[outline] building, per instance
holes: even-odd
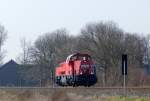
[[[3,87],[13,87],[18,86],[16,87],[25,86],[39,86],[39,82],[37,81],[30,80],[26,80],[22,79],[24,78],[21,73],[21,71],[20,71],[22,66],[18,64],[13,60],[10,60],[10,61],[0,67],[0,86]],[[25,70],[24,72],[26,72]]]
[[[20,83],[21,78],[18,71],[19,66],[15,61],[11,60],[5,64],[2,66],[1,65],[0,72],[0,86],[19,86],[19,81]]]

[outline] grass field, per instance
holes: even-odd
[[[8,90],[2,89],[4,90],[0,90],[0,101],[150,101],[150,96],[138,96],[134,95],[125,97],[121,95],[115,94],[117,95],[113,95],[107,94],[108,92],[101,91],[101,92],[97,90],[98,92],[90,90],[73,90],[69,91],[64,89],[62,90],[48,90],[50,89],[42,90],[29,90],[31,89],[25,90],[18,90],[14,89],[12,90]]]
[[[150,97],[148,98],[149,97],[144,98],[146,97],[128,97],[114,96],[108,96],[106,97],[95,97],[90,101],[150,101]]]

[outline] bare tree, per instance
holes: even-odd
[[[105,23],[102,22],[98,23],[88,24],[85,28],[81,30],[81,42],[80,46],[84,49],[86,49],[89,51],[93,54],[93,57],[97,64],[99,68],[97,69],[102,70],[103,70],[103,75],[101,78],[103,77],[102,82],[103,80],[103,85],[105,85],[107,84],[105,83],[110,81],[107,77],[113,77],[110,75],[117,75],[119,68],[119,65],[120,57],[123,52],[123,41],[122,43],[123,37],[123,31],[119,28],[118,28],[116,24],[112,22],[107,22]],[[115,72],[112,70],[116,69],[117,71]],[[82,44],[84,45],[81,46],[81,44]],[[118,68],[116,68],[117,66]],[[107,83],[108,84],[110,83]]]
[[[0,25],[0,64],[2,64],[3,57],[4,57],[2,49],[2,47],[5,41],[7,36],[7,32],[4,27],[5,26]]]
[[[43,82],[47,81],[48,78],[52,80],[52,82],[54,78],[53,77],[55,68],[60,62],[64,61],[67,56],[73,52],[74,44],[73,45],[75,38],[67,34],[69,33],[64,29],[60,29],[53,32],[47,33],[39,37],[35,42],[33,47],[31,47],[29,52],[30,54],[30,56],[29,56],[32,61],[33,64],[38,65],[37,68],[32,68],[35,69],[39,69],[39,73],[36,74],[40,75],[40,79],[41,79],[43,85]],[[33,77],[37,77],[39,76],[35,76]],[[52,78],[49,78],[50,77]]]
[[[121,71],[121,58],[122,54],[127,54],[129,58],[128,61],[130,62],[128,63],[130,67],[136,67],[134,68],[141,67],[142,67],[142,63],[144,55],[145,46],[144,43],[145,39],[141,36],[139,36],[136,34],[129,33],[125,33],[122,29],[120,29],[116,23],[112,22],[101,22],[99,23],[95,23],[89,24],[84,28],[81,30],[80,41],[79,45],[78,46],[80,50],[88,50],[92,55],[95,61],[96,61],[98,72],[97,74],[100,76],[99,79],[100,84],[102,84],[105,86],[120,85],[121,83],[119,85],[118,81],[121,81],[121,76],[122,78]]]
[[[128,56],[128,63],[129,73],[127,77],[128,78],[127,83],[128,81],[128,85],[136,86],[140,85],[140,80],[135,77],[140,77],[140,73],[143,67],[144,67],[143,62],[145,56],[149,57],[149,38],[142,36],[140,36],[136,33],[127,33],[122,30],[116,23],[112,22],[101,22],[97,23],[92,23],[88,24],[83,28],[81,30],[81,34],[75,37],[68,34],[67,30],[65,29],[60,29],[52,32],[46,33],[38,37],[33,46],[26,48],[26,40],[23,40],[22,44],[23,52],[25,54],[22,54],[24,63],[31,61],[29,62],[35,66],[29,66],[27,74],[31,74],[33,75],[28,75],[28,79],[33,78],[31,79],[36,79],[41,80],[42,84],[46,84],[45,82],[49,79],[51,83],[54,79],[54,74],[55,68],[60,62],[64,61],[69,54],[76,52],[85,52],[91,54],[92,57],[97,66],[97,75],[99,80],[98,81],[97,85],[102,86],[118,86],[122,85],[123,81],[122,82],[121,65],[121,60],[122,54],[127,54]]]
[[[31,42],[27,42],[26,38],[22,38],[20,42],[21,42],[21,47],[22,51],[19,57],[18,56],[18,61],[23,65],[27,65],[31,63],[30,61],[31,61],[29,56],[30,52],[29,53],[31,46]]]

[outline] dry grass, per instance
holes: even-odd
[[[3,90],[5,91],[0,91],[0,101],[92,101],[90,100],[86,100],[84,99],[88,99],[80,95],[76,95],[75,93],[68,93],[62,90],[58,91],[50,92],[50,93],[31,91],[18,91],[20,92],[16,91],[17,92],[11,91],[7,91]]]
[[[134,96],[126,97],[126,99],[123,97],[116,95],[117,96],[112,96],[104,94],[97,95],[99,94],[97,93],[91,93],[84,91],[86,92],[80,92],[79,90],[75,91],[70,91],[59,89],[61,90],[41,90],[43,91],[39,90],[0,90],[0,101],[150,101],[150,97],[142,97]]]

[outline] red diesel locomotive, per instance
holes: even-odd
[[[68,56],[65,62],[60,63],[58,67],[56,67],[55,76],[56,84],[60,85],[61,86],[89,86],[94,85],[97,81],[96,73],[96,69],[94,64],[92,60],[90,55],[86,54],[77,53],[73,54],[72,54]]]

